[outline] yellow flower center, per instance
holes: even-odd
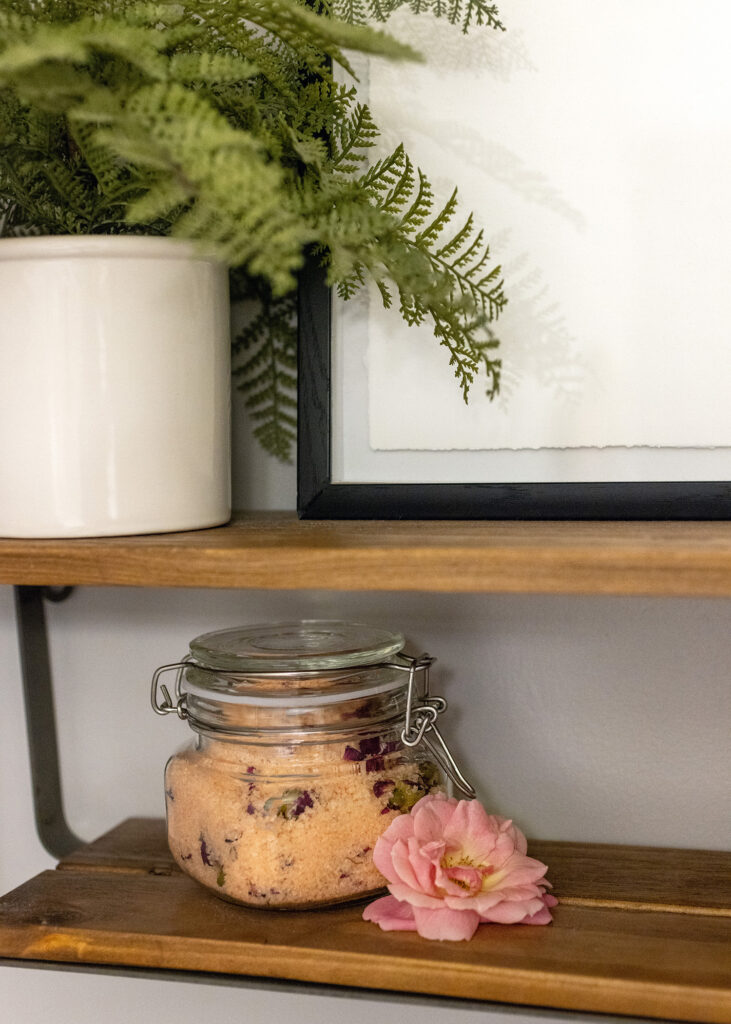
[[[449,876],[451,882],[467,892],[485,891],[491,889],[497,881],[499,876],[495,876],[495,870],[492,865],[479,862],[463,850],[457,850],[444,855],[440,862],[441,866]],[[460,869],[470,873],[470,877],[460,877]],[[479,876],[479,885],[475,885],[478,880]]]

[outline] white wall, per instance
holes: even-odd
[[[515,818],[528,834],[548,838],[716,848],[729,846],[729,666],[731,662],[731,601],[713,600],[367,593],[168,590],[80,588],[63,604],[48,607],[67,812],[72,828],[89,839],[131,814],[162,815],[162,767],[167,756],[189,733],[184,723],[152,714],[147,697],[152,669],[185,653],[188,641],[202,631],[240,623],[304,616],[364,619],[403,630],[415,651],[426,650],[438,657],[433,683],[451,702],[445,729],[488,808]],[[78,1024],[154,1019],[157,1024],[199,1024],[204,1007],[218,1024],[235,1019],[234,1006],[253,1024],[288,1016],[299,1022],[373,1019],[373,999],[342,1001],[316,992],[301,998],[285,988],[197,986],[190,982],[92,976],[8,967],[0,970],[0,993],[10,1021],[27,1024],[53,1019]],[[40,847],[34,829],[11,589],[0,587],[0,621],[3,728],[0,749],[0,890],[6,891],[54,862]],[[293,507],[294,473],[258,459],[236,480],[238,503],[253,507]],[[379,1004],[379,1016],[448,1024],[469,1024],[485,1011],[418,1001]],[[519,1024],[521,1017],[500,1010],[492,1019]],[[237,420],[240,451],[248,450],[245,427]]]

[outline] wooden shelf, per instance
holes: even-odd
[[[190,970],[296,980],[578,1010],[727,1024],[731,1018],[731,854],[533,841],[529,851],[546,862],[560,902],[550,927],[482,925],[470,943],[428,942],[413,933],[385,933],[361,919],[361,906],[306,912],[274,912],[237,907],[221,901],[177,870],[166,848],[163,821],[133,818],[0,900],[0,955],[31,960]]]
[[[238,514],[229,526],[177,534],[70,540],[0,540],[0,583],[35,585],[106,585],[288,589],[391,590],[581,594],[731,596],[731,522],[515,522],[298,521],[293,513]]]

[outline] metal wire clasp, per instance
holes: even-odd
[[[176,713],[180,719],[188,718],[187,703],[187,694],[180,693],[183,674],[188,662],[184,661],[161,666],[155,670],[152,678],[151,689],[151,702],[153,710],[160,715]],[[176,671],[175,686],[174,690],[176,699],[174,704],[167,687],[159,682],[160,677],[165,673],[170,671]],[[161,703],[158,698],[158,686],[163,698]]]
[[[436,724],[438,716],[447,710],[447,702],[443,697],[431,694],[429,687],[429,669],[436,659],[425,653],[416,658],[401,654],[397,660],[386,663],[387,667],[409,673],[404,725],[401,734],[401,740],[405,746],[414,747],[421,743],[425,745],[457,788],[470,798],[475,798],[476,791],[463,775]],[[187,696],[181,689],[183,674],[190,661],[188,657],[179,662],[164,665],[155,670],[151,684],[151,702],[153,710],[160,715],[176,713],[180,719],[188,719]],[[174,691],[175,701],[165,684],[160,682],[160,676],[173,670],[176,674]],[[424,682],[420,692],[418,688],[417,675]],[[287,673],[271,673],[280,676]],[[161,701],[158,691],[163,695]],[[265,674],[259,670],[257,674]]]
[[[447,710],[447,702],[443,697],[430,694],[429,683],[429,669],[436,659],[425,653],[417,658],[412,658],[406,655],[399,656],[406,664],[393,663],[393,667],[409,672],[404,728],[401,733],[401,740],[407,747],[414,747],[423,742],[458,789],[470,798],[475,798],[476,791],[463,775],[436,724],[438,716]],[[418,692],[416,680],[417,674],[421,676],[423,683],[421,692]]]

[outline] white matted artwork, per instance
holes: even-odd
[[[331,341],[332,481],[366,483],[637,481],[727,481],[731,479],[731,93],[726,42],[731,32],[731,6],[724,0],[697,0],[691,9],[677,0],[615,0],[611,5],[581,0],[504,0],[499,6],[506,33],[476,28],[467,35],[443,22],[399,10],[388,27],[425,54],[426,63],[410,65],[371,60],[358,68],[362,90],[382,133],[383,152],[403,140],[413,161],[424,169],[443,200],[457,183],[464,216],[473,209],[503,270],[508,305],[495,326],[503,361],[503,390],[492,403],[482,396],[479,378],[466,406],[448,365],[448,352],[435,341],[428,326],[409,328],[370,292],[347,302],[333,300]]]

